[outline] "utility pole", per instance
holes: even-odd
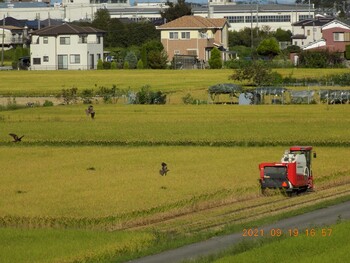
[[[253,15],[252,2],[250,1],[251,16],[250,20],[251,18],[251,24],[250,28],[251,34],[251,49],[253,49]]]
[[[3,21],[2,36],[2,45],[1,60],[1,66],[4,66],[4,47],[5,31],[5,14],[3,17]]]

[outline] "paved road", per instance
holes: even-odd
[[[146,257],[131,261],[133,263],[171,263],[180,262],[186,259],[190,259],[215,253],[228,248],[238,242],[243,240],[242,233],[233,234],[217,237],[201,242],[189,245],[179,248],[163,252],[162,253]],[[297,228],[299,230],[310,228],[316,226],[322,226],[336,223],[340,219],[350,220],[350,201],[347,202],[321,209],[294,217],[282,220],[273,224],[262,227],[265,233],[271,233],[270,229],[281,229],[285,231],[289,229]]]

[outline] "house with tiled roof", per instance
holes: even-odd
[[[334,18],[332,17],[325,17],[319,16],[321,17],[317,17],[314,19],[308,19],[302,20],[292,24],[292,32],[293,34],[291,38],[292,40],[292,44],[298,46],[303,47],[315,42],[316,41],[322,38],[322,29],[321,31],[322,26],[334,20]]]
[[[215,47],[222,51],[222,57],[225,61],[227,55],[226,51],[228,51],[228,30],[229,24],[225,18],[206,18],[198,16],[184,16],[170,22],[157,27],[157,28],[161,33],[161,41],[168,55],[169,62],[173,60],[174,56],[181,55],[187,55],[196,57],[200,61],[206,62],[210,57],[211,50]]]
[[[84,27],[68,24],[61,24],[63,25],[50,26],[31,32],[31,42],[30,46],[31,64],[31,70],[79,70],[96,69],[98,60],[103,58],[103,36],[105,31],[89,27]]]
[[[338,20],[334,20],[326,24],[321,27],[322,37],[311,43],[303,47],[303,50],[320,49],[326,49],[332,52],[344,53],[347,45],[350,45],[350,25],[347,24]]]

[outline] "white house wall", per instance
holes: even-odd
[[[30,49],[31,59],[31,70],[58,70],[58,57],[61,55],[67,56],[67,70],[79,70],[96,69],[98,60],[99,58],[103,58],[103,39],[101,36],[101,43],[97,43],[97,35],[87,35],[87,43],[79,43],[79,35],[60,35],[56,37],[50,36],[47,44],[43,44],[44,36],[32,36],[32,41]],[[64,45],[60,44],[60,37],[70,37],[70,45]],[[80,63],[76,63],[72,62],[71,57],[73,55],[80,55]],[[40,57],[40,64],[35,64],[35,59]],[[44,61],[44,57],[48,57],[49,61]],[[37,40],[39,37],[39,42],[37,45]]]

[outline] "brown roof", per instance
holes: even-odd
[[[105,31],[91,27],[81,27],[76,25],[68,24],[64,24],[60,25],[57,25],[45,27],[41,29],[32,32],[32,35],[48,36],[67,35],[86,34],[90,34],[105,33]]]
[[[3,27],[4,29],[13,30],[23,30],[23,28],[15,26],[10,25],[6,25],[4,26],[0,26],[1,30]]]
[[[193,16],[189,15],[187,16],[183,16],[179,18],[168,23],[162,25],[157,28],[160,29],[177,29],[181,28],[192,29],[213,28],[222,28],[228,23],[226,18],[206,18],[198,16]]]

